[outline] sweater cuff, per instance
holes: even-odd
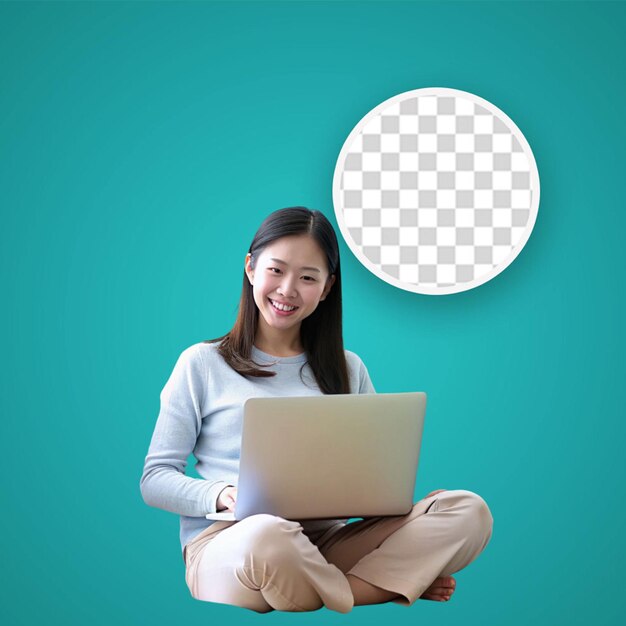
[[[205,494],[204,507],[207,513],[216,513],[217,500],[222,490],[227,487],[232,486],[224,481],[216,481],[211,484]]]

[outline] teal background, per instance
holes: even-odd
[[[625,6],[621,3],[177,3],[1,3],[0,8],[0,168],[2,305],[1,484],[2,489],[0,619],[3,624],[202,624],[224,619],[240,622],[375,624],[382,620],[402,624],[618,624],[621,611],[620,565],[625,553],[624,366],[624,108]],[[159,394],[180,352],[190,344],[226,333],[235,319],[245,252],[260,221],[276,208],[301,204],[324,211],[336,226],[331,197],[332,173],[343,141],[365,113],[392,95],[430,85],[470,91],[496,104],[519,125],[535,153],[542,184],[538,221],[526,247],[510,267],[487,284],[468,292],[436,298],[395,289],[363,269],[342,240],[346,347],[361,355],[379,392],[425,390],[430,397],[416,499],[437,488],[473,489],[488,501],[495,519],[493,539],[479,559],[457,575],[457,591],[449,604],[420,601],[408,609],[392,604],[356,608],[352,613],[256,614],[242,609],[193,601],[185,584],[176,516],[144,505],[138,481],[159,406]]]

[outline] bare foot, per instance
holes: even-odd
[[[445,601],[449,600],[455,590],[456,582],[453,577],[438,577],[433,582],[429,588],[420,596],[423,599],[438,601]]]

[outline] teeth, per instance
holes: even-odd
[[[293,310],[298,307],[296,307],[283,305],[276,302],[270,299],[270,301],[275,308],[282,311],[289,311]]]

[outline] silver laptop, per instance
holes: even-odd
[[[346,394],[296,397],[251,398],[245,401],[239,474],[235,510],[205,515],[208,520],[240,520],[254,514],[267,513],[293,520],[404,515],[412,509],[414,492],[426,403],[426,394],[421,392],[401,393]]]

